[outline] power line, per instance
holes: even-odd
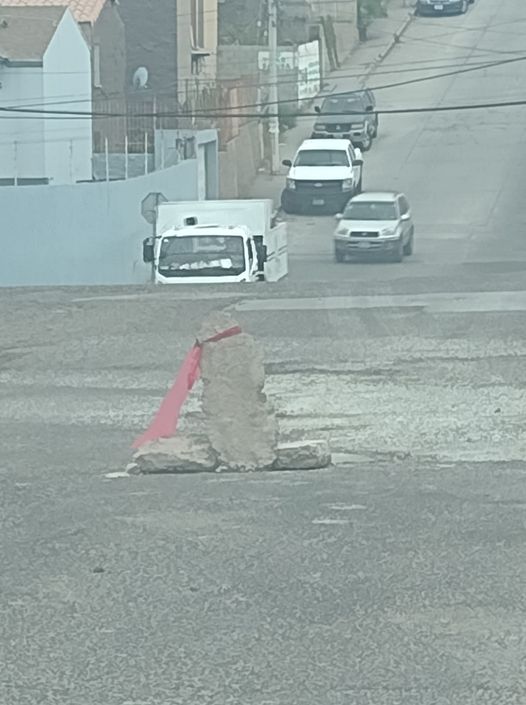
[[[50,110],[42,108],[12,107],[0,107],[0,113],[12,113],[20,117],[25,114],[71,116],[104,118],[143,117],[153,118],[158,117],[206,117],[213,118],[229,116],[234,117],[250,117],[245,113],[232,112],[232,110],[243,110],[249,108],[266,108],[273,104],[280,105],[290,103],[297,103],[297,99],[292,99],[274,102],[247,104],[232,107],[229,112],[223,108],[213,108],[201,111],[183,112],[178,111],[134,113],[122,112],[73,111],[67,110]],[[525,61],[526,55],[505,59],[480,65],[466,67],[447,72],[371,87],[375,91],[418,83],[436,79],[454,76],[483,69]],[[330,97],[346,96],[349,90],[330,94]],[[258,113],[251,117],[270,117],[269,113]],[[375,111],[380,114],[386,112],[381,110]]]
[[[92,102],[92,97],[81,94],[66,94],[60,97],[65,100],[47,100],[36,102],[39,96],[27,97],[21,100],[28,101],[21,104],[12,104],[4,107],[31,107],[69,105]],[[442,60],[440,59],[430,59],[419,61],[402,62],[392,66],[409,66],[405,68],[389,68],[385,70],[375,70],[375,76],[429,71],[435,69],[445,69],[458,67],[458,63],[450,63],[433,66],[422,66],[421,63]],[[256,80],[254,73],[254,80],[249,82],[242,81],[241,87],[267,87],[270,82]],[[338,73],[338,80],[354,78],[358,79],[363,76],[363,71],[344,74]],[[487,62],[476,61],[463,63],[463,66],[470,66],[484,68],[488,66]],[[123,92],[116,91],[106,95],[107,100],[116,99],[123,96]],[[280,86],[297,84],[298,78],[278,81]],[[239,79],[216,79],[217,82],[231,83]],[[165,85],[162,90],[167,90],[178,82]],[[158,91],[154,95],[161,99],[164,95]],[[371,90],[381,90],[377,86]],[[167,94],[163,97],[167,97],[172,94]],[[357,67],[363,64],[356,64]],[[320,95],[320,99],[325,96]]]
[[[432,106],[401,108],[390,108],[375,110],[377,115],[396,115],[460,111],[489,109],[526,106],[526,99],[513,101],[499,101],[439,106]],[[264,115],[260,113],[241,113],[223,112],[214,114],[213,117],[222,118],[242,118],[259,119],[279,116],[279,113],[268,113]],[[149,118],[172,118],[191,117],[177,112],[149,112],[147,113],[139,113],[134,117]],[[81,113],[73,111],[40,111],[31,109],[31,113],[41,113],[83,117],[98,117],[97,113]],[[319,117],[316,112],[297,112],[290,115],[294,117]],[[209,113],[193,112],[192,116],[198,118],[207,118],[211,117]],[[126,117],[126,113],[116,113],[114,114],[102,114],[103,117]],[[347,115],[364,115],[364,111],[347,111]],[[342,112],[326,112],[326,116],[341,116]],[[5,108],[0,108],[0,111],[5,111]]]

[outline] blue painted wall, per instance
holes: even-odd
[[[141,201],[150,192],[161,192],[170,200],[195,200],[198,196],[198,179],[197,160],[191,159],[164,170],[125,181],[88,183],[62,186],[25,186],[0,188],[0,286],[25,286],[138,284],[149,282],[150,268],[142,263],[142,240],[151,233],[151,227],[141,216]]]

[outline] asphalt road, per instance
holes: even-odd
[[[525,170],[524,109],[462,115],[402,116],[382,119],[381,136],[367,157],[367,186],[405,189],[414,205],[418,235],[417,254],[404,264],[335,265],[330,258],[330,219],[293,219],[292,277],[279,284],[215,290],[82,289],[0,290],[0,477],[2,484],[2,569],[0,573],[0,703],[18,705],[522,705],[526,700],[526,568],[526,432],[524,426],[526,375],[526,292],[522,182]],[[206,313],[219,307],[227,307],[265,347],[268,381],[284,437],[321,436],[330,439],[336,467],[321,472],[107,479],[129,461],[131,440],[147,423]],[[526,8],[520,0],[479,0],[464,18],[418,19],[386,62],[395,72],[425,61],[434,66],[499,58],[522,52]],[[431,105],[525,96],[526,64],[516,64],[386,91],[381,105]],[[189,402],[186,424],[198,408],[198,393]]]

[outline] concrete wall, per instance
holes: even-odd
[[[219,151],[219,198],[243,198],[251,196],[251,187],[258,169],[261,163],[261,153],[257,122],[253,121],[241,127],[239,135],[228,142],[223,150]]]
[[[69,10],[64,14],[46,51],[43,61],[43,94],[45,103],[59,103],[66,100],[75,100],[74,109],[78,111],[91,111],[91,57],[89,48],[80,29]],[[44,120],[44,130],[46,174],[54,185],[70,183],[91,178],[92,134],[92,118],[81,119],[77,117],[65,118],[59,121],[50,116]]]
[[[42,178],[46,177],[44,142],[44,119],[39,119],[34,116],[25,117],[18,115],[0,120],[0,179],[23,178]],[[0,94],[2,105],[11,105],[20,106],[43,103],[43,75],[42,68],[38,66],[18,67],[7,67],[0,64],[0,79],[2,86]],[[59,122],[55,126],[60,134]]]
[[[149,192],[161,192],[170,200],[194,200],[197,196],[197,160],[188,160],[169,169],[126,181],[89,183],[64,186],[45,186],[5,187],[0,190],[0,209],[3,226],[0,232],[0,286],[77,285],[110,285],[143,283],[149,280],[149,267],[142,263],[142,240],[150,234],[151,228],[141,217],[141,201]]]
[[[155,160],[155,169],[167,167],[182,161],[185,157],[179,151],[177,145],[186,142],[191,152],[186,158],[192,157],[197,159],[198,199],[217,199],[219,194],[218,175],[218,130],[208,129],[206,130],[156,130],[154,146]]]

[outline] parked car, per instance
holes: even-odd
[[[342,214],[335,216],[339,221],[334,234],[334,252],[336,261],[341,262],[353,256],[377,254],[388,256],[392,261],[401,262],[405,256],[413,255],[415,230],[408,200],[404,194],[396,192],[371,192],[358,195],[350,200]]]
[[[417,0],[415,12],[418,15],[451,14],[463,14],[467,11],[469,4],[473,4],[475,0]]]
[[[363,161],[361,151],[346,139],[312,139],[303,141],[293,160],[284,160],[283,164],[289,168],[286,185],[281,197],[282,208],[287,213],[301,212],[309,210],[322,210],[334,213],[343,209],[351,197],[362,190],[362,171]]]
[[[316,138],[342,138],[349,139],[364,151],[370,149],[373,139],[378,135],[378,116],[375,112],[376,102],[373,92],[368,89],[325,97],[321,107],[317,105],[315,109],[318,114],[311,137]]]

